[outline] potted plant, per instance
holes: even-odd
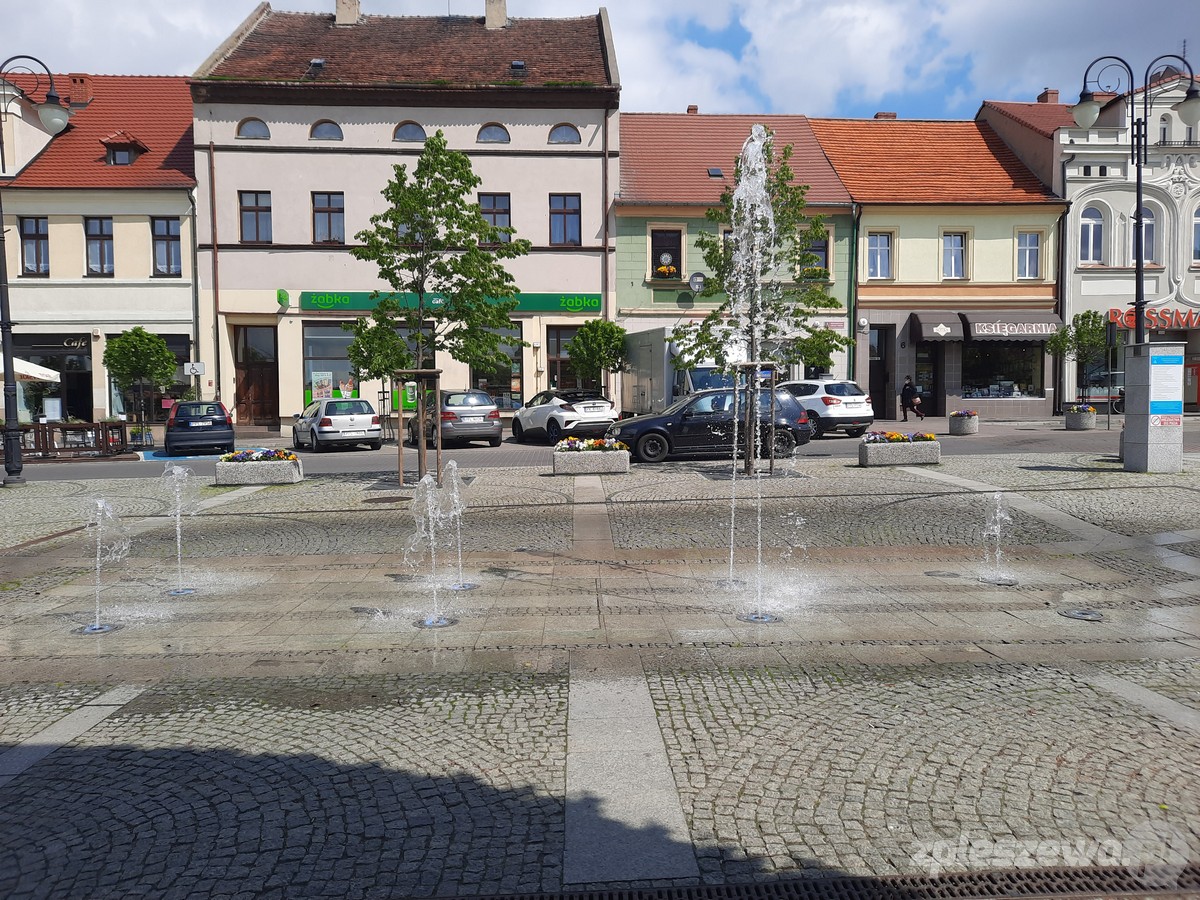
[[[261,448],[250,448],[221,456],[216,464],[216,485],[254,485],[298,483],[303,480],[302,462],[296,454],[288,450],[277,450]]]
[[[630,455],[628,446],[618,440],[607,438],[584,439],[572,437],[568,437],[555,445],[552,457],[554,475],[614,474],[627,473],[629,469]]]
[[[979,423],[978,413],[974,410],[954,410],[949,417],[949,435],[969,435],[978,433]]]
[[[1096,425],[1096,407],[1077,404],[1065,407],[1064,412],[1065,426],[1067,430],[1093,430]]]
[[[940,444],[933,433],[917,432],[909,434],[891,431],[887,432],[874,431],[865,434],[859,446],[859,465],[863,467],[893,465],[940,464]]]

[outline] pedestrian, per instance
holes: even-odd
[[[924,414],[920,409],[921,399],[915,386],[913,385],[911,376],[905,376],[904,383],[900,396],[903,416],[902,421],[908,421],[908,414],[911,410],[919,419],[924,420]]]

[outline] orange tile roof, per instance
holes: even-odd
[[[984,101],[983,107],[995,109],[1004,115],[1024,125],[1036,133],[1046,137],[1052,137],[1061,128],[1067,127],[1074,128],[1075,124],[1070,111],[1072,105],[1053,103]]]
[[[362,16],[356,25],[335,26],[333,15],[274,11],[267,6],[264,15],[220,58],[196,75],[199,80],[290,82],[325,85],[422,86],[465,87],[520,84],[527,87],[572,86],[613,87],[600,16],[553,19],[511,19],[504,28],[487,30],[482,17],[452,16],[426,17]],[[319,74],[305,78],[312,59],[326,60]],[[515,60],[525,61],[526,75],[515,77],[510,64]]]
[[[621,118],[621,182],[619,204],[678,204],[712,206],[718,204],[725,185],[733,186],[735,162],[754,124],[763,124],[772,130],[777,148],[793,145],[791,165],[796,182],[809,185],[806,201],[811,206],[850,203],[850,195],[823,154],[804,115],[715,115],[648,113],[622,113]],[[709,177],[709,167],[720,168],[724,177]]]
[[[195,185],[192,128],[192,104],[186,78],[161,76],[55,75],[56,88],[65,101],[73,89],[78,94],[85,78],[90,82],[92,101],[74,108],[67,128],[48,143],[47,148],[8,183],[14,187],[33,188],[189,188]],[[107,150],[104,142],[123,132],[147,148],[131,165],[115,166],[106,164]],[[25,90],[33,91],[33,79],[14,75],[10,80]],[[44,98],[44,89],[33,97],[39,102]]]
[[[856,201],[875,203],[934,203],[957,204],[1041,203],[1062,202],[1053,195],[986,123],[971,121],[936,121],[810,119],[814,133],[840,178]]]

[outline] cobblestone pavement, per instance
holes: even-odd
[[[33,483],[0,496],[0,895],[29,898],[474,896],[577,888],[740,883],[843,873],[869,875],[1030,866],[1197,863],[1200,850],[1200,459],[1176,477],[1126,475],[1110,458],[1081,453],[946,458],[936,469],[858,469],[836,460],[783,464],[772,478],[732,480],[720,463],[676,463],[583,482],[515,468],[466,471],[462,558],[446,543],[431,573],[429,555],[404,553],[416,527],[407,489],[343,474],[267,489],[218,489],[194,479],[181,510],[182,562],[176,557],[175,496],[159,479]],[[130,557],[95,568],[95,529],[86,527],[97,499],[108,499],[129,529]],[[648,695],[656,728],[625,719],[612,675],[631,676]],[[660,851],[662,870],[637,872],[612,849],[632,842]],[[630,784],[620,759],[653,746],[664,760]],[[568,881],[583,857],[615,873],[601,882]],[[988,516],[1007,514],[998,555],[987,550]],[[669,829],[653,807],[666,792],[683,828]],[[588,695],[603,708],[589,721],[574,707]],[[415,627],[436,613],[456,621],[443,630]],[[1103,621],[1072,620],[1058,613],[1086,607]],[[729,511],[736,509],[735,550],[729,551]],[[601,776],[577,768],[585,750]],[[112,632],[79,634],[97,620]]]

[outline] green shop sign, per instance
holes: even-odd
[[[519,293],[517,312],[578,313],[600,314],[602,306],[600,293]],[[300,310],[340,312],[358,314],[371,311],[379,302],[371,297],[373,292],[331,291],[301,291],[299,297]],[[399,293],[392,296],[397,296],[404,308],[415,308],[418,304],[414,293]],[[434,294],[428,296],[428,303],[435,306],[443,301],[442,295]],[[279,296],[285,296],[287,292],[279,291]]]

